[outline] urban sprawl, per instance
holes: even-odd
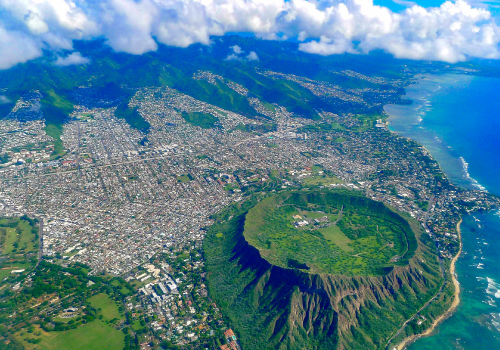
[[[240,349],[234,333],[226,327],[217,305],[210,298],[205,281],[202,241],[207,229],[213,222],[211,216],[230,204],[241,201],[254,192],[301,188],[343,188],[358,191],[375,200],[383,202],[416,218],[435,241],[440,257],[448,260],[457,252],[459,240],[455,228],[460,212],[486,209],[498,205],[499,201],[480,189],[461,189],[450,184],[435,161],[422,146],[387,131],[385,114],[376,118],[348,113],[336,114],[318,111],[322,119],[315,121],[294,115],[281,106],[267,103],[251,96],[247,89],[212,73],[200,71],[192,77],[213,84],[224,84],[249,100],[257,116],[245,116],[205,103],[166,87],[139,89],[129,103],[150,124],[148,134],[133,128],[126,121],[115,116],[115,108],[105,106],[99,98],[81,91],[82,104],[78,105],[62,129],[62,149],[58,155],[53,138],[47,135],[38,91],[21,97],[9,118],[0,121],[0,211],[3,217],[27,215],[40,221],[42,255],[47,261],[78,262],[89,266],[93,275],[104,273],[122,277],[137,287],[139,293],[126,301],[126,309],[134,314],[139,310],[149,317],[149,328],[180,345],[195,342],[200,332],[213,336],[216,329],[222,329],[228,341],[224,349]],[[379,101],[397,92],[389,90],[344,89],[308,79],[272,72],[261,72],[268,77],[295,81],[325,99],[337,98],[344,103],[375,105],[363,96],[380,94]],[[185,114],[212,115],[215,121],[213,127],[203,128],[187,121]],[[350,71],[339,73],[374,83],[402,87],[404,82],[372,78]]]

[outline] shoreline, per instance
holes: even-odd
[[[460,226],[463,220],[461,217],[456,226],[460,244],[459,245],[459,250],[457,254],[452,258],[450,266],[450,272],[454,286],[455,286],[454,299],[451,305],[447,311],[437,318],[434,321],[429,328],[422,333],[410,336],[406,338],[394,348],[400,350],[404,350],[408,346],[420,338],[428,336],[435,330],[438,325],[452,314],[460,303],[460,285],[456,276],[456,262],[460,256],[462,252],[462,239]]]

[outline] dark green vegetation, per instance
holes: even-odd
[[[87,266],[78,263],[61,265],[47,262],[43,259],[32,272],[29,281],[24,274],[13,280],[4,280],[0,286],[0,349],[38,349],[42,350],[105,349],[111,350],[138,349],[141,332],[132,329],[133,320],[124,311],[124,301],[137,290],[121,278],[102,276],[89,276]],[[19,284],[23,286],[19,288],[11,288]]]
[[[256,111],[250,106],[248,100],[243,96],[239,94],[225,84],[219,82],[213,85],[205,81],[190,79],[183,79],[172,86],[177,90],[193,97],[197,99],[222,108],[226,110],[236,111],[242,114],[251,116],[256,115]]]
[[[125,119],[129,125],[145,133],[149,132],[150,125],[140,114],[137,107],[131,108],[129,107],[127,102],[119,104],[115,111],[115,116],[122,119]]]
[[[0,285],[5,278],[8,281],[13,281],[19,278],[26,273],[16,273],[12,274],[11,271],[20,270],[27,270],[36,263],[38,251],[39,243],[38,229],[36,221],[24,216],[20,218],[6,218],[0,219]]]
[[[262,133],[273,132],[277,130],[277,125],[272,123],[267,123],[263,124],[241,124],[237,125],[235,129],[238,130],[245,132],[251,132]]]
[[[408,263],[416,248],[415,236],[407,221],[381,203],[356,195],[333,192],[313,192],[311,193],[284,193],[264,199],[247,213],[245,221],[244,235],[247,241],[258,249],[262,257],[274,265],[285,267],[294,267],[300,264],[312,274],[322,273],[354,276],[383,275],[389,272],[397,261],[400,265]]]
[[[219,121],[219,119],[213,115],[209,113],[197,112],[182,112],[182,116],[186,121],[186,122],[195,126],[198,126],[204,129],[207,129],[212,128],[216,126],[215,124]]]
[[[185,174],[178,176],[177,177],[177,181],[180,182],[188,182],[194,179],[194,178],[191,174],[187,173],[189,174]]]
[[[11,69],[0,72],[0,88],[6,91],[2,92],[11,102],[0,105],[0,118],[5,117],[11,110],[18,98],[31,91],[38,90],[42,94],[41,107],[48,125],[59,129],[71,112],[75,103],[91,107],[108,107],[117,106],[117,115],[125,119],[134,127],[147,133],[149,125],[135,110],[128,108],[128,102],[138,87],[168,86],[202,101],[251,117],[266,118],[249,105],[248,99],[218,80],[215,84],[191,78],[199,70],[207,70],[223,76],[228,80],[240,84],[250,91],[250,97],[258,97],[267,109],[273,111],[276,103],[294,113],[308,118],[319,119],[316,110],[337,112],[351,110],[353,105],[332,98],[327,101],[319,98],[308,89],[288,80],[271,78],[259,73],[267,70],[289,74],[293,74],[337,85],[346,88],[372,88],[394,90],[392,86],[374,84],[362,79],[338,74],[325,67],[333,67],[337,70],[356,68],[362,74],[381,76],[389,79],[402,77],[406,61],[398,61],[384,55],[382,60],[360,55],[341,55],[326,57],[306,54],[298,50],[298,45],[293,43],[259,40],[234,36],[229,36],[216,40],[211,46],[193,45],[187,48],[176,48],[160,45],[158,51],[138,56],[113,52],[102,40],[90,41],[74,41],[74,48],[84,56],[90,58],[91,63],[80,66],[58,67],[49,63],[55,57],[45,57],[16,66]],[[250,49],[257,53],[261,60],[252,62],[225,60],[233,45],[238,45],[245,50]],[[402,90],[392,97],[392,102],[398,102]],[[359,105],[354,108],[361,113],[367,112]]]
[[[47,124],[45,129],[47,134],[47,135],[51,136],[54,140],[54,150],[52,154],[51,155],[51,159],[56,159],[64,155],[65,151],[64,150],[62,141],[60,137],[62,134],[62,125],[60,124]]]
[[[385,349],[387,342],[405,320],[409,318],[438,292],[443,282],[432,241],[409,217],[403,217],[384,207],[379,207],[351,192],[352,199],[346,202],[349,192],[323,192],[293,192],[277,197],[290,202],[310,217],[327,216],[329,220],[335,220],[339,213],[326,211],[325,206],[336,208],[341,198],[346,208],[351,207],[350,219],[345,226],[340,225],[313,236],[327,246],[334,244],[346,253],[350,248],[357,249],[349,236],[363,235],[352,220],[357,219],[369,226],[369,220],[359,218],[369,212],[371,217],[392,221],[413,232],[413,238],[408,237],[409,245],[403,258],[396,263],[388,263],[383,276],[352,276],[314,273],[315,266],[309,261],[301,261],[301,254],[290,257],[286,267],[271,264],[274,257],[263,258],[260,251],[246,241],[248,216],[253,220],[259,220],[252,211],[257,208],[263,209],[270,197],[262,199],[262,195],[255,195],[243,203],[233,205],[213,218],[217,221],[209,230],[205,239],[204,248],[207,263],[209,291],[238,335],[243,347],[250,349],[364,349]],[[393,248],[402,254],[406,250],[395,243]],[[443,298],[443,305],[448,305],[451,299]],[[325,213],[318,213],[321,205]],[[339,228],[345,236],[339,236]]]

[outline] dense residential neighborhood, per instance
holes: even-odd
[[[387,131],[386,114],[373,116],[361,114],[320,112],[321,119],[315,120],[290,113],[282,106],[265,102],[250,95],[247,89],[220,76],[201,70],[192,78],[212,84],[223,84],[248,99],[255,112],[254,116],[235,113],[198,100],[168,87],[138,89],[128,104],[149,125],[147,131],[132,127],[127,121],[116,116],[116,107],[107,107],[104,101],[82,88],[78,96],[82,102],[63,126],[59,146],[55,137],[47,135],[44,120],[36,119],[38,95],[22,97],[11,114],[11,118],[0,120],[0,133],[2,161],[0,172],[0,212],[6,217],[27,215],[40,221],[41,257],[50,263],[67,265],[75,262],[89,267],[91,276],[111,275],[124,279],[138,293],[127,297],[123,304],[129,320],[146,323],[150,333],[142,338],[142,347],[147,350],[153,339],[196,348],[202,339],[212,338],[219,349],[241,349],[236,337],[207,290],[202,245],[207,228],[214,223],[212,216],[231,203],[243,201],[254,192],[312,188],[347,189],[384,203],[417,219],[433,239],[442,258],[449,259],[457,252],[459,239],[454,229],[461,213],[498,206],[498,200],[480,189],[460,189],[450,184],[436,162],[422,146]],[[376,94],[381,101],[391,101],[397,94],[396,90],[345,89],[294,76],[271,72],[261,72],[267,76],[293,81],[311,90],[315,95],[367,106],[380,105],[365,98]],[[399,88],[404,81],[380,81],[346,70],[343,74]],[[310,223],[297,216],[295,225],[300,228]]]

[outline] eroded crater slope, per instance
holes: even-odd
[[[239,335],[244,349],[384,349],[388,341],[402,324],[438,293],[443,282],[438,261],[432,243],[416,222],[379,203],[347,191],[298,191],[281,193],[261,199],[256,196],[242,203],[230,207],[218,215],[205,240],[209,288],[214,299]]]

